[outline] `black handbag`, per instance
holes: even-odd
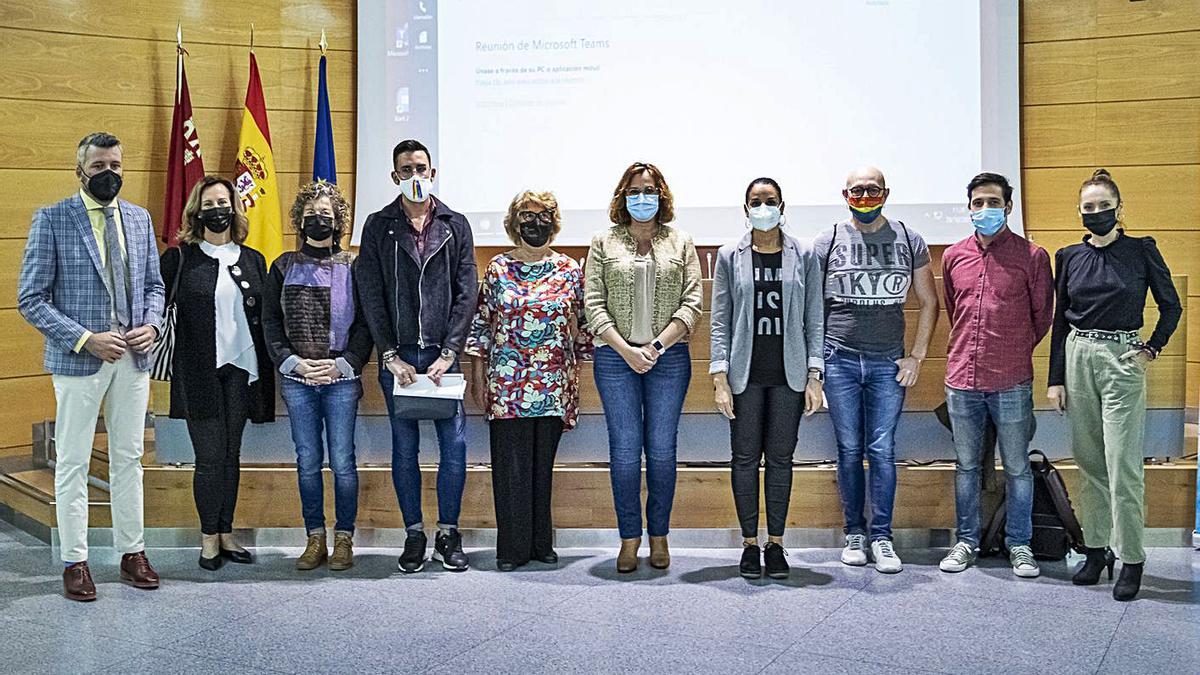
[[[461,405],[461,401],[453,399],[407,396],[393,396],[393,416],[400,419],[431,420],[439,420],[452,418],[457,414]]]

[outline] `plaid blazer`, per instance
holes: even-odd
[[[110,329],[112,301],[104,281],[104,267],[83,199],[77,194],[55,204],[38,209],[34,215],[24,254],[18,288],[18,307],[23,317],[45,336],[44,367],[47,372],[62,375],[84,376],[97,373],[102,361],[82,348],[78,354],[72,350],[87,330],[97,334]],[[131,321],[134,326],[149,325],[161,330],[164,296],[155,235],[149,213],[142,207],[118,199],[124,234],[131,292]],[[140,370],[149,370],[149,354],[133,354],[134,363]]]

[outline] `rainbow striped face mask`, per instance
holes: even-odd
[[[400,180],[399,185],[401,194],[410,202],[419,203],[426,201],[430,195],[433,181],[432,179],[413,175],[411,178]]]
[[[884,201],[883,195],[872,197],[865,195],[861,197],[848,197],[847,199],[850,210],[853,217],[864,224],[868,224],[874,221],[880,214],[882,210]]]

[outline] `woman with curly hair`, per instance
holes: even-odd
[[[578,361],[591,353],[590,335],[582,328],[583,277],[577,261],[549,247],[561,227],[561,216],[553,193],[526,191],[513,198],[504,221],[506,232],[517,248],[494,257],[488,265],[465,351],[472,356],[472,393],[477,404],[485,410],[490,426],[493,488],[497,523],[497,568],[508,572],[532,560],[553,564],[558,560],[552,546],[551,500],[553,465],[561,434],[575,426],[578,408]]]
[[[288,410],[293,440],[296,446],[298,478],[303,517],[308,538],[306,548],[295,565],[300,570],[312,570],[327,562],[330,570],[346,570],[353,565],[352,541],[358,504],[358,483],[354,439],[358,403],[362,395],[361,372],[371,353],[372,340],[357,304],[353,278],[354,256],[339,245],[350,224],[350,208],[337,185],[321,181],[308,184],[299,190],[290,212],[291,225],[304,237],[299,250],[285,253],[273,262],[264,293],[263,323],[271,358],[281,375],[281,393]],[[325,527],[322,467],[327,452],[334,480],[336,522],[333,555],[329,556]]]

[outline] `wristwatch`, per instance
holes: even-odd
[[[399,350],[393,348],[385,351],[380,355],[380,360],[383,364],[387,364],[396,359]]]
[[[660,355],[666,351],[666,348],[660,340],[656,339],[651,342],[651,346],[655,349],[658,354]]]
[[[819,382],[823,382],[825,380],[823,371],[816,369],[809,369],[808,374],[808,378],[815,380]]]
[[[447,348],[443,348],[440,353],[440,357],[447,360],[451,361],[455,360],[457,356],[456,352]]]

